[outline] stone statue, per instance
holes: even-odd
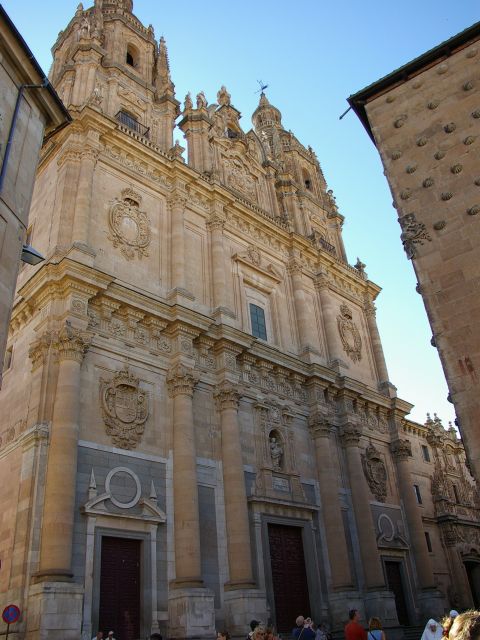
[[[197,109],[207,108],[208,105],[207,100],[203,91],[201,91],[201,92],[197,94],[196,99]]]
[[[220,106],[229,106],[231,103],[231,96],[228,92],[225,86],[222,85],[221,89],[218,91],[217,96],[217,101]]]
[[[193,105],[190,92],[188,92],[185,97],[184,104],[184,111],[186,111],[192,109]]]
[[[279,470],[282,468],[283,458],[283,446],[277,440],[276,436],[270,436],[270,454],[274,470]]]
[[[85,16],[84,16],[80,24],[79,35],[80,33],[80,38],[89,38],[90,36],[90,24],[89,19]]]

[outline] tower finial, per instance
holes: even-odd
[[[155,84],[159,95],[163,95],[167,94],[174,95],[174,85],[170,76],[170,70],[167,47],[165,39],[162,35],[159,42],[158,54],[156,61],[156,75]]]

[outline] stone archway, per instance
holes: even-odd
[[[480,554],[472,549],[470,553],[462,558],[467,576],[474,608],[480,607]]]

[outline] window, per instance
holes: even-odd
[[[419,485],[415,484],[413,485],[416,498],[418,504],[423,504],[421,494]]]
[[[260,307],[254,304],[250,304],[250,313],[251,321],[252,335],[263,340],[267,340],[267,336],[265,318],[265,314],[264,310]]]
[[[149,128],[140,123],[135,116],[127,111],[121,110],[116,114],[116,118],[118,122],[126,127],[131,130],[146,138],[149,138]]]
[[[125,60],[126,64],[133,67],[137,67],[138,63],[138,59],[139,55],[137,50],[133,45],[129,44],[127,48],[126,56]]]
[[[423,456],[424,461],[429,462],[430,462],[430,457],[428,447],[425,445],[421,445]]]
[[[431,553],[432,551],[432,547],[431,540],[429,532],[426,532],[425,530],[425,538],[427,546],[428,551]]]
[[[4,359],[3,368],[3,372],[4,372],[11,368],[12,364],[13,356],[13,346],[11,346],[6,349]]]

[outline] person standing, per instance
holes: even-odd
[[[345,640],[367,640],[367,634],[364,628],[360,624],[360,612],[356,609],[351,609],[349,612],[349,621],[346,625],[344,631],[345,636]]]
[[[96,635],[91,639],[93,640],[103,640],[103,633],[102,631],[98,631]]]
[[[377,617],[370,617],[369,623],[368,640],[386,640],[386,636],[382,628],[381,620]]]
[[[420,640],[439,640],[442,638],[443,632],[441,625],[433,619],[429,619],[426,625]]]

